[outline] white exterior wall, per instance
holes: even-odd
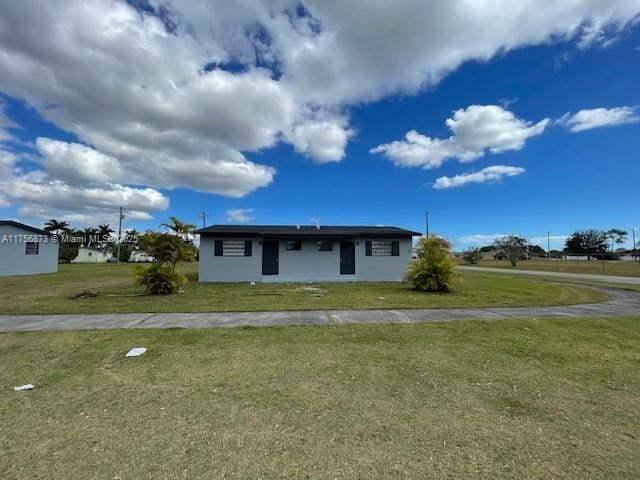
[[[0,276],[21,275],[25,275],[47,273],[55,273],[58,269],[58,251],[59,247],[57,243],[47,242],[42,235],[11,225],[0,225]],[[39,251],[37,255],[26,255],[26,246],[24,242],[20,242],[20,237],[29,240],[39,240]],[[18,236],[18,241],[12,241],[12,236]]]
[[[279,275],[262,275],[262,246],[260,240],[235,238],[232,240],[252,240],[252,257],[214,256],[215,238],[201,237],[199,256],[199,281],[218,282],[293,282],[316,281],[320,282],[343,281],[402,281],[405,273],[412,259],[412,242],[410,238],[394,239],[399,241],[399,256],[366,256],[365,247],[366,238],[355,240],[355,275],[340,275],[340,241],[334,241],[334,251],[318,252],[318,240],[302,241],[302,249],[298,251],[286,251],[286,241],[279,241]]]
[[[113,254],[110,252],[106,252],[102,250],[84,247],[79,247],[78,251],[78,255],[70,263],[106,263],[109,259],[113,258]]]

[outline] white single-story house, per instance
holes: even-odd
[[[196,231],[200,236],[199,259],[199,280],[205,282],[290,282],[313,281],[402,281],[412,258],[412,237],[421,233],[394,227],[350,226],[298,226],[272,225],[262,226],[240,225],[215,225]]]
[[[106,263],[113,258],[113,254],[109,249],[96,247],[92,247],[80,246],[78,249],[78,253],[76,257],[70,263]]]
[[[0,276],[25,275],[58,272],[58,256],[59,246],[54,236],[48,232],[19,222],[8,220],[0,220]]]

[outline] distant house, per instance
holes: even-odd
[[[394,227],[346,226],[283,226],[216,225],[196,231],[200,236],[199,261],[199,280],[205,282],[251,282],[342,281],[401,281],[412,259],[412,237],[421,233]]]
[[[79,246],[78,251],[78,255],[70,263],[106,263],[112,259],[113,255],[110,249],[94,247]]]
[[[25,275],[57,272],[58,266],[58,244],[50,233],[22,223],[8,220],[0,220],[0,276],[19,275]]]

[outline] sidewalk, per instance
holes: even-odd
[[[254,326],[317,325],[365,323],[411,323],[434,322],[457,320],[482,320],[549,317],[572,317],[595,316],[640,315],[640,292],[616,289],[602,288],[612,296],[611,300],[601,303],[551,307],[481,308],[390,310],[336,310],[314,311],[178,313],[86,314],[47,315],[0,315],[0,332],[18,331],[136,328],[204,328]]]

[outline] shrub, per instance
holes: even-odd
[[[157,295],[165,295],[175,293],[179,288],[187,283],[187,278],[183,275],[173,269],[158,264],[154,264],[149,267],[138,266],[136,269],[136,283],[145,287],[146,293]]]
[[[463,259],[467,262],[471,264],[476,264],[480,261],[482,257],[482,253],[479,247],[472,247],[468,249],[463,253]]]
[[[429,292],[445,292],[450,291],[458,280],[455,270],[456,265],[451,250],[451,244],[446,240],[442,238],[433,236],[428,238],[422,238],[417,245],[417,259],[413,261],[408,271],[405,279],[414,289]]]
[[[132,249],[130,245],[126,243],[121,243],[120,247],[120,251],[119,260],[121,263],[125,263],[129,262],[130,256],[131,258]]]

